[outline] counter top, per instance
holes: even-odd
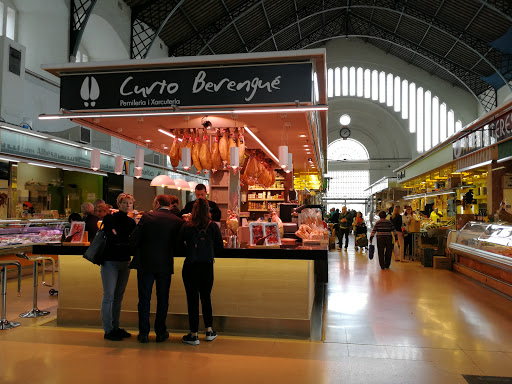
[[[307,260],[327,260],[328,251],[326,246],[308,246],[282,245],[281,248],[224,248],[223,253],[216,258],[236,258],[259,259],[284,259]],[[33,245],[32,254],[74,255],[83,255],[88,246],[63,246],[59,244],[47,244],[45,245]]]

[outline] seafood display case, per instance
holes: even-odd
[[[512,270],[512,224],[475,222],[470,221],[459,231],[450,233],[448,247],[455,255],[466,257],[480,263],[493,265],[502,269]]]
[[[18,247],[25,247],[35,244],[60,242],[64,228],[67,223],[65,220],[53,219],[36,219],[32,220],[0,220],[0,249],[3,250]]]

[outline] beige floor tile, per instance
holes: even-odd
[[[502,352],[482,351],[476,351],[466,350],[465,352],[474,363],[482,370],[484,375],[491,376],[499,376],[512,377],[512,354],[507,354]]]

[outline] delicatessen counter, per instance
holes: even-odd
[[[212,295],[214,310],[214,327],[220,331],[237,334],[283,335],[302,338],[310,338],[311,317],[315,293],[315,264],[324,266],[326,275],[327,251],[325,246],[284,246],[264,250],[257,248],[226,248],[222,256],[215,259],[215,280]],[[32,250],[36,254],[59,254],[59,300],[57,316],[58,325],[102,325],[100,312],[102,296],[102,287],[99,267],[90,263],[81,257],[86,248],[80,246],[38,245]],[[186,296],[181,276],[184,257],[174,257],[174,273],[171,285],[169,314],[167,324],[170,329],[187,329],[188,325]],[[137,327],[138,318],[137,311],[138,300],[136,271],[132,271],[124,297],[121,318],[123,324],[130,327]],[[156,312],[156,297],[152,297],[151,315]]]
[[[481,283],[506,294],[512,297],[512,224],[508,223],[494,223],[476,222],[470,221],[459,231],[452,231],[448,237],[448,248],[454,255],[454,270],[464,274]]]

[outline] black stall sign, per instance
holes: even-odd
[[[312,103],[312,63],[298,63],[215,67],[199,68],[146,70],[102,73],[98,72],[62,75],[61,81],[60,107],[69,110],[138,109],[147,109],[181,107],[293,103],[297,101],[304,103]]]
[[[494,120],[490,123],[455,141],[452,146],[453,148],[453,158],[457,159],[464,156],[481,149],[504,140],[508,138],[512,137],[512,111],[509,112]]]

